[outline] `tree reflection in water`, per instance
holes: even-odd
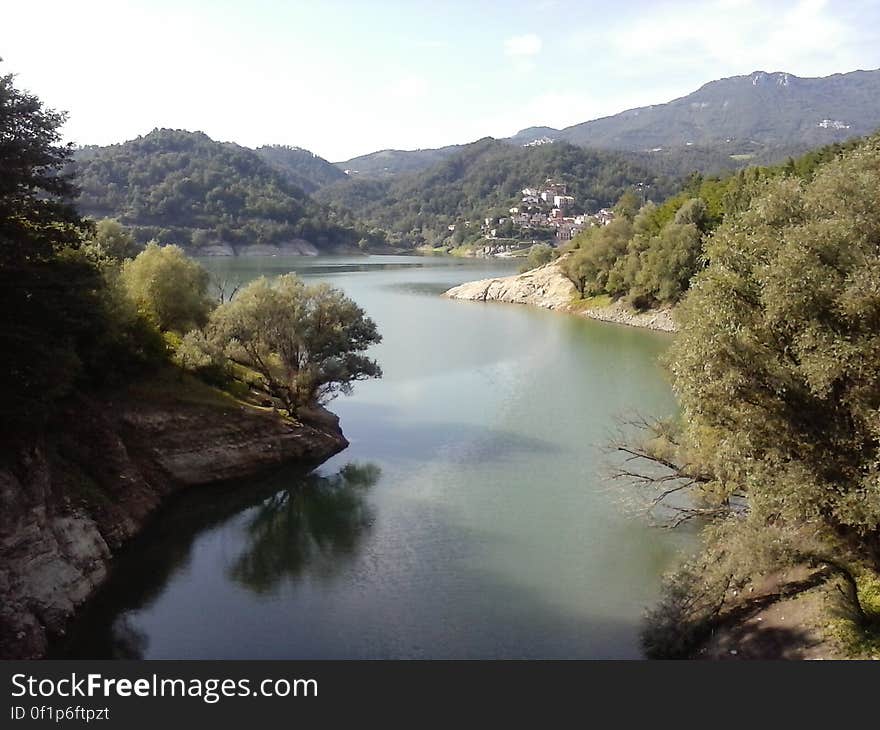
[[[138,621],[138,612],[158,600],[173,577],[189,565],[196,540],[244,512],[247,516],[238,536],[242,550],[227,571],[227,578],[263,595],[276,589],[283,579],[293,580],[300,576],[328,577],[333,575],[355,554],[373,519],[365,493],[381,476],[378,465],[350,463],[329,477],[307,472],[294,464],[258,482],[217,485],[185,491],[167,504],[149,527],[115,558],[109,579],[81,611],[66,637],[60,637],[51,650],[53,658],[144,658],[151,640]]]
[[[265,500],[245,528],[248,544],[229,570],[230,577],[258,593],[273,592],[284,579],[295,579],[306,573],[315,577],[331,577],[345,565],[345,557],[353,555],[361,539],[372,523],[372,514],[364,494],[379,479],[380,469],[375,464],[347,464],[333,476],[307,475],[298,488],[279,491]]]

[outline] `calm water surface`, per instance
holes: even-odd
[[[112,577],[57,652],[63,656],[177,658],[638,658],[638,620],[656,595],[659,576],[688,544],[688,538],[654,528],[628,508],[629,489],[603,481],[604,453],[615,415],[635,411],[656,415],[671,414],[675,404],[656,359],[668,343],[667,336],[519,306],[448,301],[438,294],[464,281],[512,272],[512,262],[376,256],[351,258],[263,258],[210,260],[205,264],[228,279],[243,280],[291,271],[341,287],[374,317],[385,339],[374,351],[385,372],[384,380],[357,384],[354,396],[333,401],[351,446],[309,475],[295,468],[233,487],[189,491],[175,500],[117,562]]]

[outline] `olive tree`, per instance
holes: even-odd
[[[86,240],[84,244],[85,251],[98,261],[120,262],[126,259],[134,258],[138,253],[140,249],[131,233],[117,220],[106,218],[99,221],[95,225],[94,235]]]
[[[859,572],[880,572],[880,281],[880,139],[874,138],[861,148],[821,166],[810,183],[787,177],[761,182],[746,211],[727,218],[705,244],[709,265],[697,275],[677,319],[682,328],[669,353],[669,364],[682,411],[682,427],[676,443],[677,463],[648,449],[629,449],[666,470],[661,484],[668,495],[681,485],[694,493],[689,513],[711,518],[704,533],[705,565],[717,574],[715,597],[701,601],[705,607],[725,600],[725,586],[793,564],[809,565],[842,578],[841,587],[857,621],[865,622],[856,579]],[[674,579],[668,584],[666,605],[693,606],[693,586],[708,586],[706,567],[697,569],[698,581]]]
[[[209,275],[199,263],[187,257],[179,246],[160,246],[152,241],[136,258],[123,262],[120,278],[124,288],[141,313],[163,331],[173,331],[181,334],[205,325],[213,304],[208,294]]]
[[[382,376],[379,365],[363,353],[371,346],[382,341],[375,324],[358,305],[340,291],[325,284],[307,285],[294,274],[287,274],[271,282],[263,276],[240,290],[235,298],[217,308],[210,317],[209,335],[224,348],[232,359],[256,370],[262,375],[271,394],[280,399],[289,412],[296,414],[301,408],[327,401],[339,393],[350,393],[354,381]]]

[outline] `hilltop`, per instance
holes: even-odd
[[[81,190],[77,205],[82,213],[96,218],[114,217],[130,228],[141,243],[153,238],[164,243],[176,243],[195,253],[232,253],[247,247],[277,248],[304,253],[356,245],[361,236],[353,227],[340,224],[330,210],[314,201],[300,186],[291,181],[291,158],[298,157],[321,169],[320,162],[287,148],[266,148],[260,153],[233,143],[217,142],[203,133],[158,128],[144,136],[114,146],[86,148],[77,155],[74,167]],[[286,161],[287,173],[277,169]],[[273,165],[264,158],[273,158]]]

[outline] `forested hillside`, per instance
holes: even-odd
[[[257,153],[268,163],[277,170],[291,183],[309,194],[324,186],[345,178],[345,173],[333,164],[309,151],[301,148],[281,145],[266,145],[256,149]]]
[[[448,226],[461,221],[480,222],[484,216],[496,213],[506,214],[508,206],[518,201],[523,187],[542,184],[548,177],[566,184],[579,209],[591,212],[612,204],[630,187],[638,186],[645,196],[662,200],[677,189],[673,181],[652,174],[623,156],[611,153],[585,150],[565,143],[535,147],[516,147],[488,138],[469,145],[445,161],[419,173],[380,180],[352,178],[325,188],[318,193],[319,199],[332,204],[340,211],[348,211],[359,219],[389,231],[393,240],[416,245],[423,243],[437,244],[449,235]]]
[[[823,147],[780,165],[764,167],[753,166],[721,178],[694,174],[681,192],[658,204],[650,201],[639,208],[639,200],[629,192],[616,205],[617,218],[607,226],[590,228],[575,238],[567,247],[570,254],[562,263],[563,270],[584,297],[608,295],[614,298],[626,298],[631,305],[639,309],[674,304],[688,291],[692,279],[707,263],[704,248],[705,240],[727,217],[734,217],[749,207],[756,192],[769,181],[779,178],[810,180],[820,168],[843,153],[859,146],[861,141]]]
[[[216,142],[203,133],[158,128],[147,135],[124,143],[103,148],[89,148],[76,160],[75,171],[81,190],[77,205],[82,213],[96,218],[113,217],[130,227],[140,242],[154,239],[164,243],[177,243],[195,252],[213,244],[237,246],[252,244],[278,245],[302,239],[320,248],[356,245],[362,236],[351,226],[340,225],[332,212],[312,200],[303,190],[254,151],[234,144]]]
[[[830,150],[797,163],[733,177],[724,194],[724,220],[705,239],[698,255],[699,267],[677,316],[680,328],[667,359],[682,412],[679,420],[654,424],[642,444],[621,446],[628,458],[626,473],[656,488],[656,501],[666,505],[673,523],[692,521],[702,526],[703,550],[668,579],[663,601],[651,614],[643,637],[650,656],[692,656],[702,642],[727,621],[741,620],[751,601],[784,599],[820,584],[828,586],[817,619],[847,654],[876,658],[880,639],[880,498],[878,467],[880,284],[880,208],[880,137],[874,137],[849,150]],[[779,636],[794,642],[785,623]],[[691,215],[674,226],[695,225]]]

